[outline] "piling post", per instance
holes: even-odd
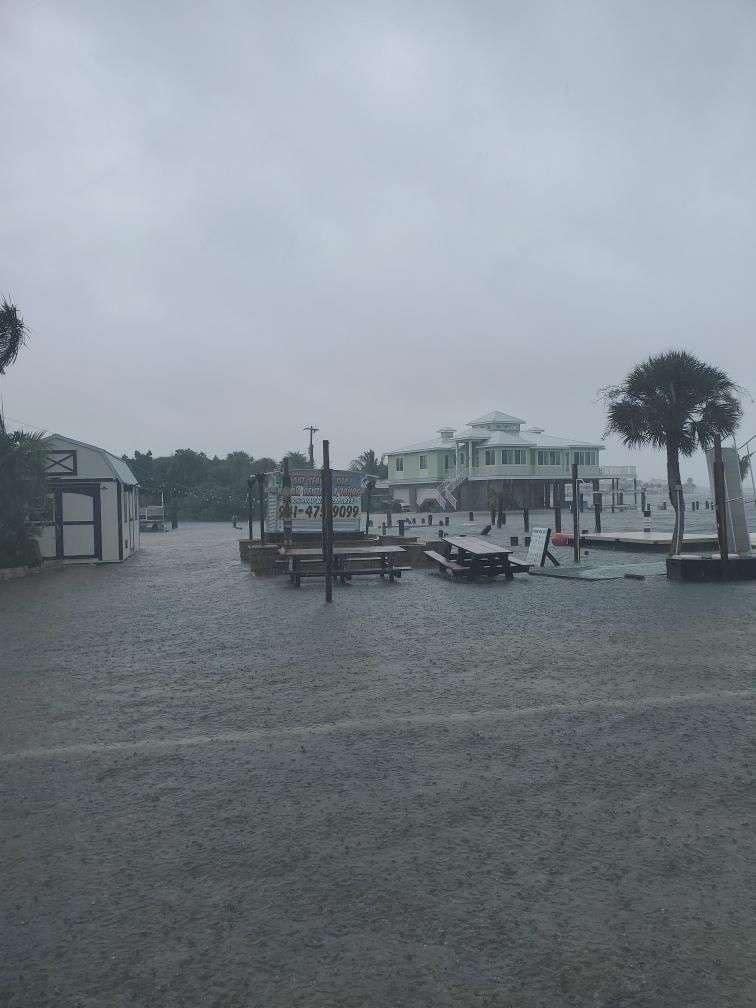
[[[580,496],[579,491],[578,468],[578,464],[573,461],[571,475],[573,506],[572,510],[573,520],[573,556],[576,563],[580,561],[580,515],[579,502]]]
[[[601,519],[602,507],[602,495],[600,489],[600,482],[597,478],[592,481],[593,487],[594,524],[595,532],[601,533],[602,529]]]
[[[729,559],[727,524],[727,511],[723,461],[722,456],[721,439],[720,435],[714,435],[714,463],[713,468],[717,527],[721,561],[726,564]]]
[[[247,480],[247,493],[248,515],[248,539],[251,541],[253,537],[253,480],[251,476]]]
[[[634,508],[637,510],[638,501],[637,496],[637,477],[633,476],[633,488],[634,504]]]
[[[530,532],[529,515],[529,509],[526,505],[523,508],[523,518],[524,532]]]
[[[333,565],[333,509],[332,476],[330,467],[329,440],[322,440],[323,463],[321,476],[322,496],[322,506],[321,510],[322,522],[322,548],[325,570],[325,599],[327,603],[332,603]]]
[[[366,536],[369,535],[370,523],[370,514],[371,508],[372,492],[375,486],[375,480],[369,479],[366,484],[366,517],[365,532]]]
[[[556,532],[561,532],[562,528],[561,519],[561,509],[562,487],[560,483],[554,481],[553,488],[554,518],[554,528]]]
[[[612,478],[611,483],[611,512],[615,514],[616,498],[616,483],[615,478]]]
[[[292,519],[291,496],[291,479],[289,467],[289,462],[286,457],[283,461],[282,492],[283,522],[283,535],[285,544],[290,545],[292,540]]]
[[[261,545],[265,545],[265,503],[264,499],[265,475],[258,472],[257,477],[259,505],[260,535],[260,541]]]

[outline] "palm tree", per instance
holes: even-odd
[[[350,469],[353,471],[376,476],[378,478],[383,479],[387,478],[388,474],[387,467],[379,461],[373,449],[369,449],[364,451],[355,459],[350,463]]]
[[[7,368],[14,363],[22,346],[26,342],[27,330],[23,318],[19,315],[16,306],[3,299],[0,309],[0,375],[4,375]],[[0,432],[4,432],[6,427],[0,410]]]
[[[35,562],[39,550],[35,549],[40,514],[44,500],[46,485],[44,466],[49,443],[44,434],[16,431],[10,434],[0,431],[0,567]]]
[[[607,434],[616,432],[627,447],[635,448],[648,445],[666,450],[668,489],[670,500],[675,510],[675,527],[671,545],[671,553],[681,551],[684,531],[684,511],[679,462],[680,455],[691,456],[698,448],[709,448],[715,435],[725,436],[733,433],[742,417],[741,405],[735,393],[740,391],[725,372],[702,361],[684,351],[668,351],[651,357],[634,368],[620,385],[603,390],[608,406]]]

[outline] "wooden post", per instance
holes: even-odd
[[[722,456],[721,439],[720,435],[714,435],[714,466],[713,464],[716,516],[721,561],[726,564],[729,559],[727,524],[727,509],[723,461]]]
[[[323,463],[321,479],[322,489],[322,505],[321,509],[322,527],[322,548],[325,570],[325,599],[327,603],[332,603],[333,567],[333,509],[332,476],[330,467],[329,440],[322,440]]]
[[[506,514],[504,510],[504,493],[499,493],[497,497],[497,508],[496,523],[498,528],[501,528],[506,522]]]
[[[616,482],[614,476],[611,480],[611,512],[615,514],[616,500]]]
[[[633,477],[633,489],[634,503],[634,507],[637,511],[638,500],[637,499],[637,477]]]
[[[375,486],[375,480],[368,480],[366,486],[366,519],[365,532],[366,536],[369,535],[370,523],[370,516],[372,492]]]
[[[573,556],[576,563],[580,561],[580,521],[579,498],[578,464],[573,461],[571,470],[573,505],[572,511],[573,517]]]
[[[283,462],[282,492],[283,512],[283,529],[284,543],[290,546],[292,539],[292,520],[291,497],[291,478],[289,470],[289,461],[285,458]]]
[[[600,489],[600,481],[596,479],[592,481],[593,483],[594,524],[596,533],[601,533],[602,529],[601,521],[602,503],[602,495]]]
[[[524,532],[530,532],[529,517],[529,509],[526,505],[523,508],[523,516]]]
[[[562,486],[559,482],[554,482],[553,487],[554,509],[554,527],[556,532],[561,532],[562,528],[561,519],[561,508]]]
[[[247,480],[247,485],[248,493],[247,497],[248,509],[248,537],[251,542],[253,535],[253,480],[251,476]]]
[[[260,541],[261,545],[265,545],[265,508],[264,493],[265,475],[259,472],[257,475],[259,506],[260,530]]]

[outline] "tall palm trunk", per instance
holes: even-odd
[[[679,453],[677,445],[668,443],[666,448],[667,464],[668,494],[675,513],[675,525],[670,550],[671,554],[682,552],[684,531],[684,502],[682,493],[679,460]]]

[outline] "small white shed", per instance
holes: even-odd
[[[48,519],[40,538],[41,553],[44,559],[60,559],[73,562],[116,562],[124,560],[137,550],[140,546],[138,487],[135,477],[125,462],[106,450],[57,434],[49,436],[50,448],[47,453],[46,470],[48,481]]]

